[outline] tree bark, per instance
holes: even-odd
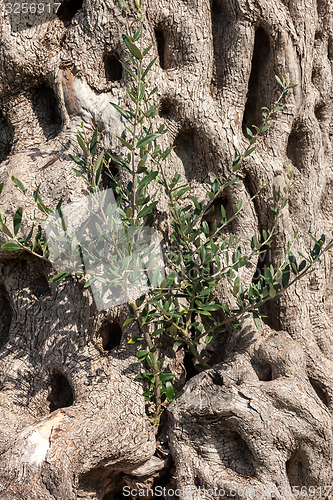
[[[125,484],[134,488],[162,485],[171,488],[184,488],[180,496],[187,499],[204,498],[203,489],[225,490],[224,498],[247,498],[244,490],[255,492],[253,498],[297,498],[297,488],[303,487],[304,498],[333,498],[330,488],[332,471],[333,331],[332,255],[326,255],[317,271],[288,290],[279,301],[267,306],[264,329],[258,332],[246,316],[239,331],[228,331],[209,345],[207,359],[213,368],[193,377],[191,362],[169,348],[167,354],[171,369],[177,373],[180,387],[187,377],[184,395],[169,405],[157,433],[146,415],[141,385],[134,379],[140,368],[129,338],[134,334],[131,326],[122,326],[128,314],[125,306],[98,313],[89,291],[78,277],[69,277],[60,285],[48,284],[53,271],[50,265],[22,252],[9,253],[0,252],[0,499],[117,499]],[[249,206],[231,229],[250,245],[251,235],[274,224],[269,208],[282,185],[289,165],[295,166],[295,183],[273,244],[265,256],[246,270],[245,279],[249,281],[268,264],[274,263],[298,229],[302,234],[294,250],[304,252],[310,245],[306,234],[332,234],[333,183],[332,108],[333,6],[330,0],[249,0],[146,0],[145,36],[158,60],[151,73],[161,107],[159,121],[169,127],[166,142],[176,147],[169,158],[168,171],[181,173],[201,201],[208,200],[207,186],[214,173],[222,180],[230,171],[236,147],[243,148],[246,128],[261,121],[261,107],[273,105],[277,89],[275,73],[299,84],[244,167],[239,187],[230,189],[221,201],[227,209],[242,197]],[[0,182],[7,180],[7,171],[32,188],[42,182],[41,195],[53,207],[62,196],[67,203],[86,194],[85,187],[72,171],[68,153],[75,153],[77,125],[104,130],[103,145],[108,151],[120,151],[113,134],[122,134],[124,125],[109,102],[125,104],[127,78],[118,60],[126,60],[119,25],[111,20],[121,12],[114,0],[63,0],[59,13],[14,14],[6,4],[0,8]],[[17,206],[17,193],[6,183],[0,207],[10,217]],[[265,180],[269,184],[254,201],[250,199]],[[161,199],[162,213],[167,201]]]

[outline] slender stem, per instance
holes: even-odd
[[[155,412],[154,419],[157,424],[158,422],[162,407],[161,396],[161,387],[160,372],[158,364],[155,355],[151,352],[155,349],[148,330],[146,326],[142,321],[141,313],[134,300],[130,300],[128,303],[132,308],[136,319],[144,336],[145,341],[152,355],[152,360],[153,372],[155,380],[155,395],[156,399]]]

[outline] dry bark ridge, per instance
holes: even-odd
[[[90,295],[74,277],[59,287],[49,286],[50,268],[26,255],[0,253],[0,368],[1,372],[0,499],[115,499],[124,484],[163,484],[231,489],[266,486],[272,490],[271,498],[286,498],[283,489],[290,485],[323,488],[331,483],[332,463],[332,305],[332,257],[326,256],[321,268],[267,309],[267,325],[261,333],[255,332],[247,318],[240,333],[226,335],[213,345],[212,359],[217,363],[212,369],[189,380],[184,395],[170,406],[162,425],[163,443],[169,442],[174,465],[168,478],[162,449],[156,454],[155,432],[145,414],[140,385],[133,380],[138,368],[132,347],[126,343],[130,332],[123,330],[118,347],[113,341],[126,315],[125,309],[97,315]],[[159,61],[151,75],[162,103],[161,118],[169,128],[168,141],[176,147],[170,158],[169,169],[183,174],[203,200],[206,181],[213,172],[220,176],[228,172],[235,146],[242,145],[244,128],[258,120],[261,106],[273,103],[276,89],[274,74],[282,74],[299,83],[287,106],[245,168],[239,194],[248,200],[262,181],[268,178],[270,189],[262,192],[234,229],[245,236],[272,223],[268,206],[281,185],[289,163],[296,167],[296,181],[269,258],[273,261],[297,228],[318,235],[331,232],[333,199],[332,108],[333,6],[329,0],[290,1],[260,0],[167,1],[148,0],[147,5],[147,32]],[[1,11],[0,28],[0,181],[5,180],[7,170],[30,186],[43,180],[43,195],[47,201],[78,199],[85,190],[70,168],[66,155],[74,145],[73,137],[79,123],[105,130],[105,148],[116,148],[110,132],[122,133],[123,125],[108,102],[124,102],[126,77],[117,61],[124,56],[118,24],[109,21],[120,12],[111,0],[64,0],[61,13],[42,22],[33,17],[17,19]],[[7,190],[0,207],[11,213],[16,205],[13,194]],[[202,493],[190,492],[186,498],[202,498]],[[172,357],[180,373],[182,360]],[[233,191],[221,203],[232,203]]]

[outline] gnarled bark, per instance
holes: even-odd
[[[184,395],[169,406],[157,436],[146,414],[141,385],[134,380],[139,369],[133,348],[127,341],[133,332],[121,326],[127,314],[125,307],[102,313],[96,311],[90,293],[75,276],[59,286],[48,284],[52,267],[28,255],[0,252],[0,396],[1,432],[0,499],[100,499],[115,498],[124,486],[168,484],[173,487],[198,487],[183,494],[188,499],[204,497],[199,488],[225,488],[225,498],[243,498],[239,490],[268,488],[254,498],[286,498],[289,487],[316,487],[313,497],[332,496],[325,488],[331,482],[332,440],[331,429],[332,385],[332,258],[327,255],[318,271],[291,288],[279,301],[267,307],[267,323],[261,332],[255,331],[247,317],[240,332],[229,331],[210,345],[211,370],[192,377],[191,362],[168,349],[168,357],[181,382],[188,372]],[[203,201],[207,196],[205,187],[214,172],[221,178],[229,172],[235,146],[242,147],[245,128],[260,119],[260,107],[274,103],[277,88],[274,75],[283,75],[299,84],[246,166],[237,192],[231,190],[221,202],[227,206],[240,197],[248,201],[248,209],[232,230],[246,238],[274,223],[269,209],[290,163],[296,170],[295,182],[273,246],[265,259],[247,269],[246,279],[250,281],[258,268],[275,261],[297,229],[317,235],[331,232],[333,199],[332,104],[333,13],[331,1],[217,0],[148,0],[146,6],[146,36],[159,60],[151,73],[161,104],[160,119],[170,129],[165,141],[174,146],[167,169],[180,172]],[[123,133],[123,123],[108,102],[125,103],[127,77],[118,61],[125,58],[119,25],[111,20],[121,11],[112,0],[63,0],[59,15],[20,15],[0,13],[0,181],[6,180],[6,170],[30,187],[42,182],[42,198],[54,205],[61,197],[70,202],[86,193],[83,185],[71,170],[67,154],[75,150],[75,133],[80,122],[104,130],[103,147],[116,152],[118,147],[111,133]],[[17,195],[6,186],[0,209],[13,214]],[[254,202],[249,199],[265,179],[269,185]],[[304,251],[307,238],[301,238],[296,250]]]

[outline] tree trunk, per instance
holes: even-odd
[[[169,364],[178,375],[179,383],[187,377],[184,394],[167,408],[157,434],[146,413],[141,385],[134,379],[140,368],[129,338],[133,335],[132,326],[122,327],[127,314],[126,305],[99,313],[85,284],[73,275],[59,285],[49,283],[52,266],[24,253],[0,252],[0,403],[1,425],[0,499],[118,499],[124,486],[133,488],[158,486],[183,489],[179,496],[191,500],[205,497],[204,489],[212,489],[210,498],[236,498],[296,498],[299,489],[305,498],[333,498],[330,488],[332,465],[333,349],[332,257],[328,254],[315,272],[288,290],[279,301],[267,306],[264,329],[258,332],[246,316],[239,332],[231,331],[212,342],[207,358],[213,368],[193,377],[192,362],[168,351]],[[275,261],[298,229],[303,233],[295,248],[303,252],[309,245],[306,231],[318,237],[332,232],[333,185],[332,110],[333,7],[330,0],[248,0],[191,0],[146,0],[146,36],[159,60],[151,72],[161,106],[159,120],[168,126],[167,142],[176,147],[170,156],[168,169],[182,173],[200,200],[208,200],[206,187],[214,172],[221,179],[229,173],[236,147],[244,145],[246,127],[260,122],[262,106],[271,106],[276,98],[275,73],[298,83],[286,106],[243,169],[242,182],[221,201],[226,207],[242,197],[249,207],[231,229],[248,242],[253,232],[271,227],[273,223],[269,208],[283,182],[289,164],[295,167],[295,182],[272,248],[248,272],[247,280]],[[83,185],[73,172],[67,154],[76,151],[75,133],[79,124],[105,131],[102,145],[110,152],[120,147],[112,134],[122,134],[124,126],[109,102],[126,103],[126,78],[118,59],[126,60],[119,25],[111,20],[121,12],[114,0],[63,0],[58,13],[50,12],[25,14],[14,12],[14,4],[2,6],[0,24],[0,183],[12,174],[33,188],[42,181],[41,194],[54,207],[58,200],[72,201],[86,194]],[[17,194],[7,185],[1,200],[1,209],[11,215],[17,205]],[[251,200],[261,183],[268,180],[268,186],[255,200]]]

